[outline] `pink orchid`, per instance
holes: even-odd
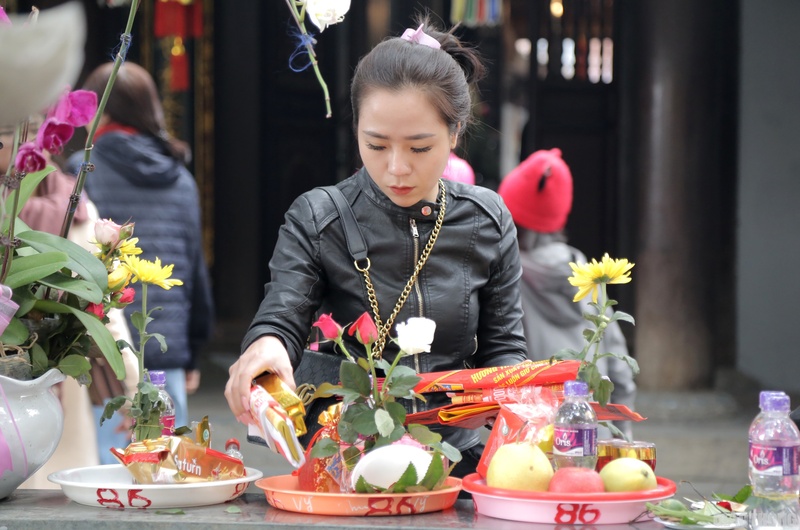
[[[0,25],[11,25],[11,23],[10,19],[1,5],[0,7]]]
[[[40,128],[37,134],[36,141],[42,148],[54,154],[60,154],[63,150],[64,146],[72,136],[74,131],[74,127],[66,123],[62,123],[54,118],[48,118]]]
[[[85,90],[76,90],[74,91],[66,91],[58,101],[52,113],[52,117],[59,122],[65,123],[74,127],[81,127],[89,123],[94,117],[96,113],[98,104],[96,92]]]
[[[14,164],[17,170],[22,173],[33,173],[44,169],[46,165],[46,160],[40,148],[33,142],[28,142],[20,146]]]

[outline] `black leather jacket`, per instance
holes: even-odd
[[[434,247],[395,323],[420,315],[434,320],[437,325],[431,352],[405,358],[401,362],[422,373],[464,368],[512,365],[527,359],[519,290],[521,272],[515,226],[499,195],[485,188],[446,181],[447,201],[444,223]],[[242,351],[261,335],[277,335],[285,345],[295,367],[308,341],[318,339],[311,326],[317,314],[329,313],[343,326],[353,322],[365,311],[372,314],[362,273],[355,269],[334,204],[324,191],[316,188],[298,197],[286,214],[270,265],[271,281],[265,287],[265,296],[243,341]],[[437,204],[423,201],[407,209],[393,204],[363,169],[337,185],[350,203],[365,237],[371,266],[370,271],[383,321],[389,317],[415,266],[440,211]],[[446,439],[462,451],[479,443],[478,432],[437,427]],[[408,403],[409,412],[448,404],[444,393],[429,394],[427,402]],[[350,353],[363,353],[363,347],[345,333]],[[387,341],[384,357],[391,362],[397,352],[396,344]],[[428,216],[422,213],[424,205],[431,207]]]

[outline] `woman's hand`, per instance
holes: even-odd
[[[295,385],[291,363],[286,348],[278,338],[273,336],[263,336],[251,344],[240,357],[229,369],[229,378],[224,393],[230,408],[237,420],[245,424],[253,423],[250,413],[250,389],[253,379],[265,372],[270,372],[275,374],[293,389]]]

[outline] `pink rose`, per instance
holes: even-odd
[[[86,308],[85,311],[90,314],[97,316],[101,320],[105,318],[105,314],[103,304],[89,303]]]
[[[343,329],[339,324],[334,321],[331,314],[322,314],[319,318],[312,326],[319,328],[325,338],[329,340],[334,340],[341,337]]]
[[[96,241],[102,245],[114,248],[119,244],[120,236],[121,226],[108,219],[99,219],[95,224],[94,230]]]
[[[44,169],[46,165],[46,160],[40,148],[33,142],[28,142],[20,146],[15,161],[15,166],[18,171],[24,173],[33,173]]]
[[[76,127],[81,127],[89,123],[94,117],[96,113],[98,104],[96,92],[85,90],[70,91],[72,92],[67,91],[59,100],[52,113],[52,117],[58,121]]]
[[[355,335],[359,342],[364,345],[374,343],[378,337],[378,330],[369,313],[365,312],[350,327],[348,332],[351,337]]]
[[[66,123],[60,122],[53,118],[48,118],[40,128],[37,134],[36,142],[44,149],[54,154],[60,154],[63,150],[64,146],[72,136],[74,131],[74,127]]]

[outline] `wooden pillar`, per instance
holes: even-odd
[[[734,9],[725,2],[684,0],[642,0],[635,8],[637,43],[629,43],[635,54],[636,101],[633,120],[637,131],[634,138],[636,157],[632,175],[638,186],[638,232],[633,284],[636,290],[636,330],[635,353],[642,369],[636,381],[642,389],[660,390],[698,389],[710,386],[714,368],[715,309],[719,287],[713,273],[719,259],[727,255],[715,233],[725,193],[719,188],[725,157],[734,157],[733,151],[725,152],[723,123],[726,110],[720,101],[727,80],[725,65],[731,64],[724,54],[735,56],[735,41],[721,42],[727,31],[720,30],[719,10]],[[735,186],[734,173],[729,175],[728,186]]]

